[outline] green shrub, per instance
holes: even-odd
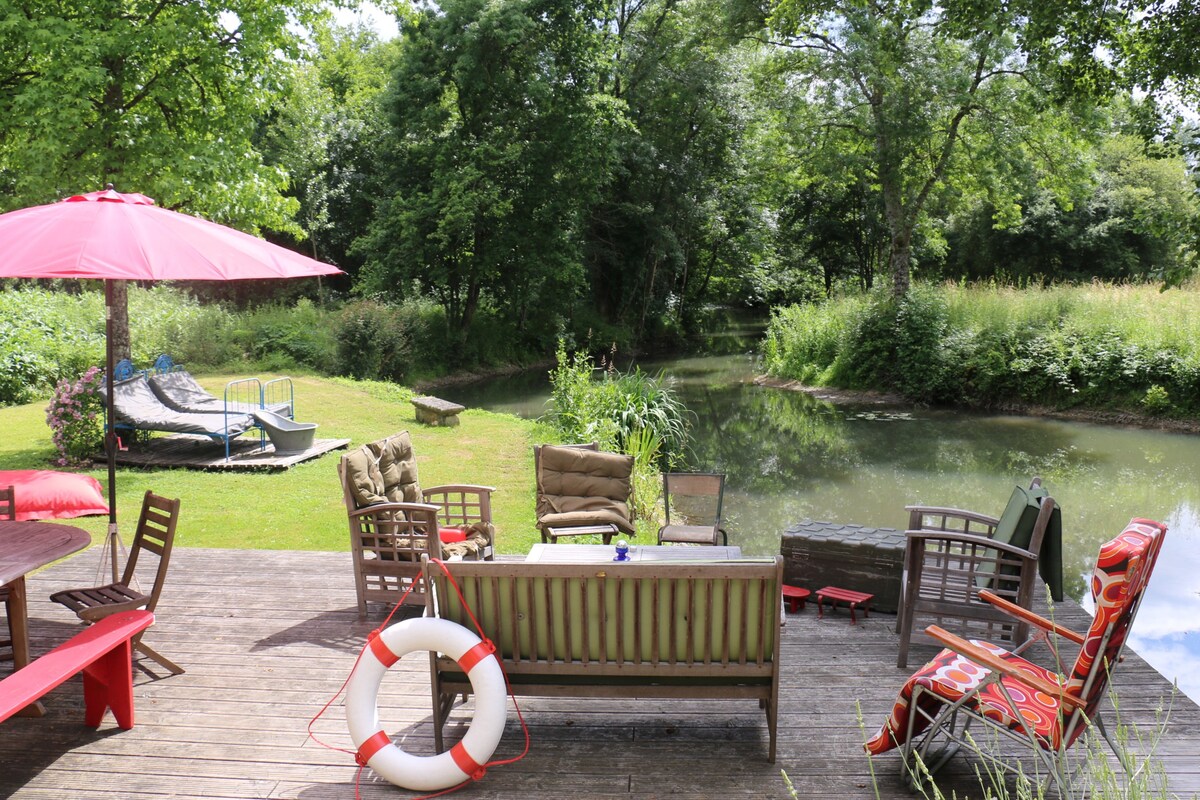
[[[266,305],[244,313],[238,337],[244,351],[265,368],[276,371],[283,371],[298,366],[328,371],[337,359],[337,347],[332,315],[306,298],[301,298],[291,307],[275,304]]]
[[[1172,406],[1169,393],[1160,385],[1154,384],[1147,391],[1141,401],[1141,405],[1148,413],[1156,415],[1164,414],[1170,411]]]
[[[830,371],[833,382],[855,389],[891,389],[897,386],[897,356],[895,335],[899,305],[887,294],[877,294],[868,305],[864,306],[853,315],[840,351]]]
[[[336,373],[362,379],[403,381],[422,371],[429,371],[434,363],[433,359],[441,355],[441,350],[432,344],[437,338],[432,331],[444,332],[444,316],[434,304],[423,301],[409,301],[396,305],[368,299],[345,304],[335,321],[336,359]]]
[[[558,365],[550,372],[552,388],[546,421],[561,433],[564,441],[597,441],[602,448],[632,452],[638,437],[649,435],[656,441],[659,465],[668,466],[680,457],[687,446],[690,427],[688,411],[662,379],[648,376],[638,370],[623,374],[610,367],[602,372],[596,369],[589,355],[582,353],[568,354],[564,342],[560,341],[556,356]]]
[[[770,373],[811,383],[824,382],[848,388],[898,391],[913,400],[985,407],[1008,402],[1066,407],[1076,405],[1137,408],[1162,414],[1142,402],[1153,385],[1163,387],[1176,413],[1200,414],[1200,316],[1192,314],[1198,287],[1161,294],[1152,287],[1118,287],[1100,284],[1019,290],[990,283],[978,286],[917,286],[901,302],[881,293],[857,300],[782,309],[773,314],[766,342],[767,365]],[[837,343],[831,367],[829,343]]]
[[[38,390],[44,385],[46,378],[46,367],[37,356],[24,352],[10,351],[0,353],[0,404],[15,405],[30,402],[38,396]]]

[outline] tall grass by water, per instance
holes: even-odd
[[[900,302],[884,294],[842,296],[817,305],[792,306],[776,310],[769,325],[765,354],[770,373],[812,384],[899,392],[915,401],[984,407],[1009,403],[1120,408],[1152,414],[1192,416],[1200,412],[1200,316],[1194,312],[1200,302],[1198,285],[1161,293],[1156,286],[1096,284],[1022,289],[994,284],[919,286]]]

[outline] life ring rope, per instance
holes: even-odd
[[[455,764],[468,778],[455,785],[414,799],[421,800],[451,793],[483,777],[489,767],[512,764],[524,758],[530,750],[530,735],[527,724],[496,650],[495,644],[483,634],[482,627],[465,598],[459,585],[445,563],[439,559],[431,559],[443,572],[456,593],[466,614],[475,628],[480,641],[467,649],[457,660],[465,675],[490,656],[494,656],[502,677],[507,697],[512,699],[523,732],[524,744],[522,752],[512,758],[491,760],[479,764],[467,750],[462,740],[457,743],[447,752]],[[356,798],[360,796],[358,785],[364,768],[369,760],[381,750],[394,744],[385,730],[378,730],[365,739],[355,751],[326,743],[316,736],[312,727],[346,690],[364,655],[369,653],[387,670],[401,658],[392,651],[382,639],[381,635],[412,590],[411,584],[404,592],[378,629],[373,630],[356,658],[354,666],[338,690],[313,717],[308,724],[308,737],[323,747],[351,755],[358,766],[355,792]]]

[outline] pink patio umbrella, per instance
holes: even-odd
[[[0,214],[0,277],[91,279],[106,281],[106,377],[113,375],[114,357],[112,342],[112,281],[206,280],[221,281],[278,278],[293,278],[340,274],[342,270],[239,231],[185,214],[157,207],[152,199],[137,193],[117,193],[110,186],[107,190],[74,196],[60,202]],[[108,464],[109,532],[112,547],[116,547],[117,525],[115,482],[115,437],[112,424],[112,379],[108,380],[106,452]]]

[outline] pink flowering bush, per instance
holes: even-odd
[[[57,385],[47,410],[46,420],[52,432],[52,441],[58,454],[53,463],[58,466],[69,466],[87,462],[103,445],[103,407],[101,391],[103,373],[98,367],[91,367],[74,383],[62,379]]]

